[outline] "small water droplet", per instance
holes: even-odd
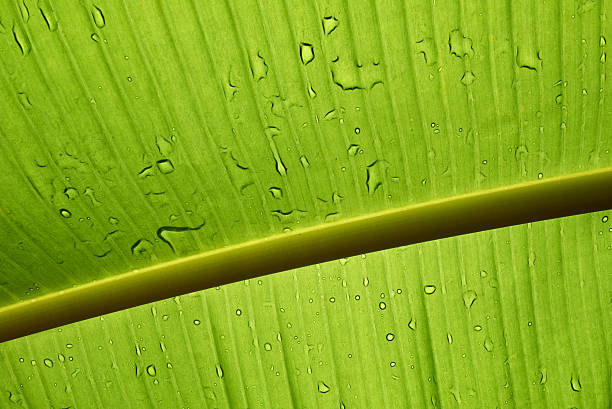
[[[239,309],[238,308],[235,312],[237,316],[241,316],[242,315],[242,311]]]
[[[197,319],[196,319],[193,321],[194,325],[198,326],[199,324],[200,326],[201,321]]]
[[[92,33],[90,37],[94,42],[99,43],[101,40],[100,36],[96,33]]]
[[[387,333],[386,336],[386,340],[389,341],[393,341],[395,339],[395,335],[392,333]]]
[[[68,343],[67,345],[66,343],[66,348],[69,349],[70,349],[74,346],[70,343]]]
[[[323,31],[325,35],[329,35],[337,28],[339,23],[338,19],[332,16],[325,16],[322,21]]]
[[[95,24],[98,28],[103,28],[105,25],[105,18],[101,9],[95,5],[92,6],[91,13],[92,17]]]
[[[484,349],[488,352],[494,351],[493,350],[493,342],[491,338],[487,335],[484,340],[483,345]]]
[[[33,107],[29,99],[29,97],[26,93],[22,92],[19,92],[18,95],[18,99],[23,108],[27,110],[31,110]]]
[[[47,358],[46,357],[43,361],[44,365],[49,368],[52,368],[54,365],[53,361],[51,359]]]
[[[390,367],[395,367],[396,366],[396,362],[392,361],[390,363]]]
[[[542,179],[543,177],[543,173],[538,173],[538,179]]]
[[[312,44],[302,42],[299,44],[300,58],[301,60],[304,65],[306,65],[312,61],[313,61],[315,57],[314,50]]]
[[[408,327],[413,330],[416,330],[416,320],[413,318],[411,318],[408,324]]]
[[[603,216],[601,220],[602,220],[602,223],[604,223],[608,222],[608,216]]]
[[[368,277],[364,277],[363,280],[363,286],[366,287],[369,285],[369,281]]]
[[[59,362],[65,362],[65,357],[64,355],[60,353],[59,355],[58,353],[58,358]]]
[[[146,371],[149,376],[154,377],[156,374],[156,367],[153,365],[149,365],[146,367]]]
[[[59,212],[62,217],[66,218],[70,218],[72,215],[70,211],[66,209],[60,209],[60,211]]]
[[[424,288],[424,290],[425,294],[430,295],[436,292],[436,286],[432,285],[426,285]]]
[[[323,393],[328,393],[330,390],[329,386],[322,381],[319,381],[317,386],[318,392]]]
[[[267,351],[271,351],[272,349],[272,345],[269,343],[265,343],[264,345],[264,349]]]
[[[224,374],[223,370],[220,364],[216,364],[216,373],[219,378],[223,378]]]
[[[380,302],[379,305],[379,309],[381,310],[385,310],[386,308],[386,303],[384,302]]]
[[[477,331],[478,332],[482,330],[482,326],[480,325],[476,325],[473,327],[474,331]]]

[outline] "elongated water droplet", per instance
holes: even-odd
[[[314,50],[312,44],[301,42],[299,46],[300,48],[300,58],[303,64],[306,65],[315,59]]]
[[[154,377],[156,374],[156,367],[154,365],[150,365],[146,367],[146,371],[149,376]]]
[[[348,147],[347,152],[349,155],[353,156],[357,155],[357,154],[359,150],[359,145],[353,144],[352,144]]]
[[[49,30],[53,32],[57,30],[58,25],[57,24],[57,19],[53,10],[48,0],[38,0],[38,7],[46,23]]]
[[[216,373],[219,378],[223,378],[224,374],[223,370],[220,364],[217,364],[216,367]]]
[[[91,11],[92,17],[95,24],[98,28],[103,28],[105,25],[105,18],[101,9],[95,5],[93,5],[93,7]]]
[[[30,53],[31,49],[31,43],[29,39],[23,30],[19,25],[13,25],[13,35],[14,39],[21,51],[22,55],[26,56]]]
[[[53,361],[51,359],[47,358],[46,357],[43,361],[44,365],[49,368],[52,368],[54,365]]]
[[[28,8],[25,2],[25,0],[21,0],[20,2],[19,0],[19,8],[21,16],[24,22],[28,22],[30,17],[29,9]]]
[[[484,340],[483,345],[484,349],[488,352],[494,351],[493,350],[493,342],[491,338],[487,335]]]
[[[275,199],[281,199],[282,197],[282,189],[277,187],[271,187],[270,186],[269,191]]]
[[[60,209],[60,211],[59,212],[62,217],[66,218],[70,218],[72,215],[70,211],[66,209]]]
[[[408,324],[408,327],[413,330],[416,330],[416,320],[413,318],[411,318]]]

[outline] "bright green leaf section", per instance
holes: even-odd
[[[165,260],[301,227],[454,194],[611,165],[609,149],[612,109],[606,56],[610,34],[609,2],[383,1],[354,4],[342,1],[311,1],[294,4],[273,1],[171,2],[3,0],[0,11],[0,152],[2,159],[0,211],[0,306]]]
[[[478,233],[339,260],[177,297],[4,343],[0,347],[0,373],[1,407],[146,408],[225,408],[248,407],[285,408],[424,408],[428,407],[511,408],[609,408],[611,322],[609,301],[612,230],[607,211]]]

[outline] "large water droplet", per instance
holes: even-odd
[[[262,79],[266,78],[268,71],[268,67],[263,56],[262,56],[260,52],[255,55],[252,55],[250,59],[250,67],[253,79],[256,81],[260,81]]]
[[[431,37],[427,37],[423,39],[416,42],[416,48],[417,54],[422,54],[424,58],[425,63],[430,66],[436,64],[435,51],[435,45],[434,41]]]
[[[463,75],[461,79],[461,83],[466,86],[468,86],[472,84],[475,80],[476,78],[472,71],[466,71]]]
[[[318,392],[323,393],[328,393],[330,390],[329,386],[322,381],[319,381],[317,386]]]
[[[154,377],[156,374],[156,367],[154,365],[150,365],[146,367],[146,371],[149,376]]]
[[[483,345],[484,349],[488,352],[492,352],[493,350],[493,342],[491,338],[487,335],[484,340]]]
[[[450,54],[462,58],[465,56],[474,57],[474,51],[472,47],[472,39],[463,35],[459,30],[455,29],[450,32],[449,37],[449,48]]]

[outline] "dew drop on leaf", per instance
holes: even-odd
[[[424,288],[424,290],[425,294],[430,295],[434,293],[435,293],[436,289],[437,288],[433,285],[426,285]]]
[[[146,371],[149,376],[154,377],[156,374],[156,367],[153,365],[149,365],[146,367]]]
[[[477,298],[477,293],[473,290],[468,290],[463,294],[463,298],[464,304],[466,309],[469,309],[473,304]]]
[[[338,23],[339,23],[338,19],[332,16],[325,16],[322,21],[323,31],[325,35],[329,35],[338,27]]]
[[[60,211],[59,212],[62,217],[66,218],[70,218],[72,215],[70,211],[66,209],[60,209]]]
[[[52,368],[54,365],[53,361],[51,359],[47,358],[46,357],[43,361],[44,365],[49,368]]]
[[[317,386],[318,392],[323,393],[328,393],[330,390],[329,386],[322,381],[319,381]]]
[[[313,61],[315,57],[313,45],[309,43],[301,42],[299,46],[300,56],[301,62],[305,65],[306,65]]]
[[[392,333],[387,333],[386,336],[386,340],[389,341],[393,341],[395,339],[395,335]]]
[[[102,29],[105,25],[105,18],[101,9],[95,5],[93,5],[91,10],[91,14],[94,22],[97,27]]]

